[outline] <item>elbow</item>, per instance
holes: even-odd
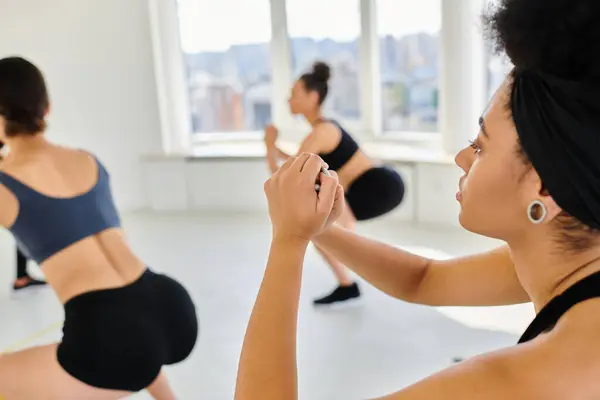
[[[407,285],[402,292],[404,293],[397,293],[401,296],[394,296],[406,302],[413,304],[436,306],[427,295],[428,289],[427,290],[428,274],[431,269],[430,267],[433,263],[433,259],[423,259],[423,262],[417,267],[407,283]]]

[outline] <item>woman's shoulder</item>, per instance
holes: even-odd
[[[89,150],[81,147],[74,147],[62,145],[56,145],[56,144],[51,147],[56,151],[58,152],[62,152],[65,154],[70,154],[76,156],[86,155],[89,156],[94,154]]]
[[[524,398],[563,399],[568,398],[600,398],[600,382],[597,378],[600,374],[600,342],[596,339],[600,334],[600,329],[590,332],[581,332],[576,340],[567,329],[556,329],[529,342],[517,345],[483,356],[480,360],[479,367],[490,362],[498,378],[506,377],[509,382],[519,389],[516,393],[521,393]]]
[[[58,158],[63,157],[73,163],[83,163],[81,164],[89,163],[90,159],[92,159],[96,162],[100,162],[96,154],[88,149],[76,147],[60,146],[54,146],[54,150],[51,155]]]
[[[0,162],[0,170],[15,176],[22,178],[34,176],[41,171],[51,171],[65,173],[84,170],[88,169],[91,164],[102,164],[93,152],[79,148],[52,144],[40,151],[33,152],[27,155],[13,158],[9,156],[2,162]]]
[[[342,134],[340,128],[330,121],[325,121],[315,126],[305,141],[313,143],[311,144],[320,150],[319,152],[327,153],[333,150],[340,142]]]
[[[340,132],[345,130],[344,129],[341,124],[337,121],[332,119],[324,119],[320,124],[316,125],[315,129],[319,129],[332,131],[336,131]]]
[[[311,133],[316,136],[327,141],[335,140],[339,140],[339,139],[344,131],[343,129],[336,121],[326,120],[319,124],[314,127]]]
[[[552,331],[547,336],[560,346],[572,346],[577,349],[580,349],[598,361],[598,372],[600,375],[600,343],[597,339],[600,335],[600,319],[595,317],[600,314],[600,298],[592,298],[576,304],[569,309],[560,319]]]
[[[600,337],[600,321],[589,316],[597,315],[600,310],[600,300],[592,300],[591,302],[579,304],[562,317],[552,330],[527,343],[515,347],[516,354],[523,354],[526,360],[530,361],[532,371],[537,368],[538,372],[534,374],[541,379],[543,375],[557,378],[548,380],[547,386],[553,389],[556,393],[568,387],[570,394],[562,398],[600,398],[600,382],[597,378],[600,374],[600,341],[596,338]]]
[[[594,358],[591,371],[589,361],[593,359],[588,356],[570,352],[571,348],[556,341],[554,332],[532,341],[470,358],[425,379],[385,399],[423,398],[436,399],[456,398],[471,400],[484,398],[492,400],[509,398],[520,399],[542,399],[555,400],[584,398],[589,399],[600,398],[600,380],[597,379],[598,371],[596,364],[600,364],[600,358]]]

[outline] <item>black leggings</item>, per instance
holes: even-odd
[[[29,276],[27,270],[27,264],[28,260],[24,253],[17,247],[17,274],[16,278],[18,279],[25,278]]]
[[[405,189],[403,181],[401,177],[393,168],[385,166],[373,168],[367,171],[353,182],[347,190],[345,195],[347,203],[358,221],[373,219],[388,213],[400,205],[404,197]]]
[[[73,377],[93,387],[134,392],[147,388],[158,376],[163,366],[181,362],[189,356],[195,346],[198,333],[198,323],[194,304],[186,290],[177,282],[169,277],[147,270],[138,280],[124,287],[87,292],[68,301],[65,305],[65,318],[62,343],[58,347],[58,360],[63,369]]]

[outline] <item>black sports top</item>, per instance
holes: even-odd
[[[337,171],[345,165],[359,149],[358,145],[346,130],[338,123],[332,120],[324,120],[321,122],[331,122],[339,128],[341,132],[341,140],[335,149],[329,153],[320,153],[319,155],[328,165],[331,170]]]
[[[562,316],[571,308],[577,304],[593,298],[600,297],[600,272],[597,272],[582,279],[567,289],[561,294],[553,298],[547,305],[543,307],[521,337],[518,343],[523,343],[532,340],[541,334],[551,331]]]

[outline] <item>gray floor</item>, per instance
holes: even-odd
[[[312,298],[332,289],[333,278],[312,249],[306,264],[299,325],[298,347],[301,399],[347,400],[371,398],[397,390],[449,365],[454,356],[466,357],[515,343],[518,337],[509,333],[473,328],[437,309],[411,305],[389,298],[363,283],[365,306],[341,312],[314,311],[310,304]],[[171,274],[186,285],[197,303],[202,333],[197,347],[190,360],[167,370],[181,399],[232,399],[239,355],[246,325],[262,275],[269,244],[270,230],[266,216],[230,215],[226,216],[181,214],[160,215],[135,214],[124,219],[131,243],[154,269]],[[14,345],[46,327],[51,329],[26,345],[51,342],[60,339],[60,330],[56,325],[62,318],[62,309],[49,289],[26,294],[12,295],[8,289],[14,270],[14,253],[11,239],[3,232],[0,236],[0,313],[0,349]],[[489,248],[497,243],[453,229],[414,228],[401,223],[384,220],[360,226],[363,233],[402,246],[425,246],[454,256]],[[140,394],[135,399],[146,399],[146,394]]]

